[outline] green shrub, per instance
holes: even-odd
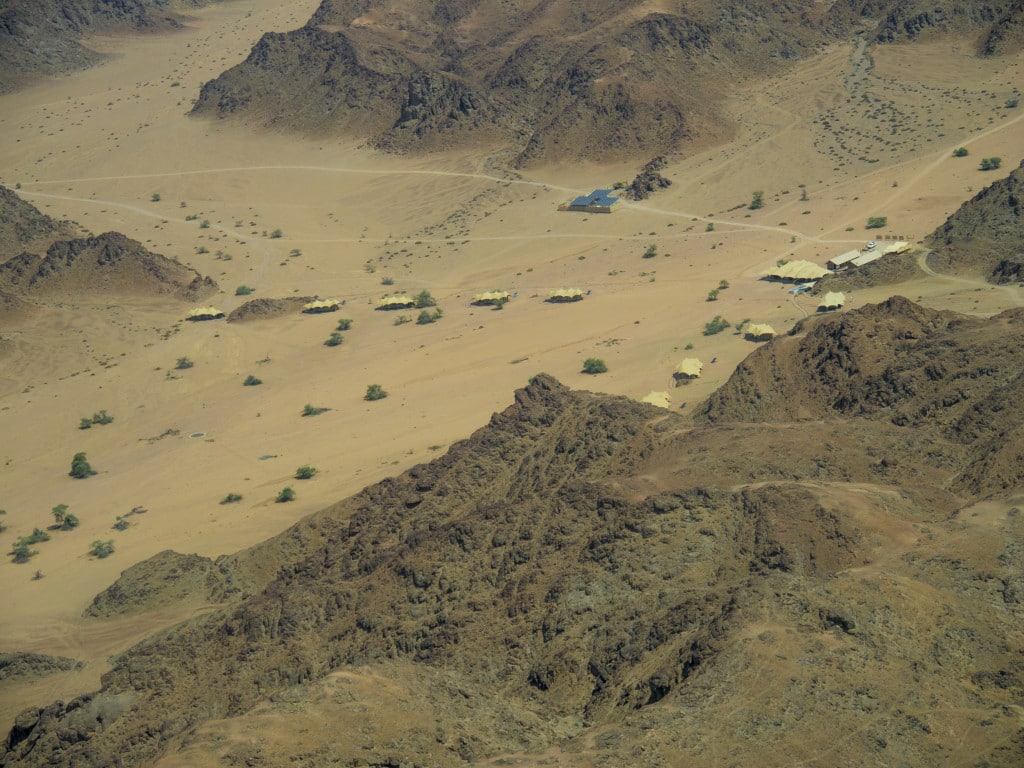
[[[3,516],[7,515],[6,510],[0,509],[0,532],[4,532],[6,529],[6,525],[2,521]]]
[[[242,500],[242,495],[233,492],[226,495],[219,503],[222,504],[226,504],[235,503]]]
[[[130,527],[130,522],[121,516],[117,516],[115,522],[112,527],[116,530],[123,531]]]
[[[51,537],[44,531],[38,528],[34,528],[32,534],[26,537],[19,537],[30,545],[36,543],[49,541]]]
[[[194,367],[194,362],[186,357],[181,357],[176,360],[175,369],[180,370],[188,369]]]
[[[968,150],[964,147],[959,147],[953,151],[953,157],[964,157],[969,154]]]
[[[23,537],[18,539],[13,543],[9,554],[10,554],[14,563],[26,563],[34,556],[39,553],[31,548],[29,542]]]
[[[158,193],[152,193],[151,197],[151,201],[154,202],[160,202],[161,200],[161,195]]]
[[[763,207],[763,191],[754,191],[752,194],[752,199],[748,207],[751,210],[755,210],[759,209]]]
[[[436,300],[433,298],[428,290],[424,290],[415,296],[415,307],[418,309],[422,309],[436,306]]]
[[[247,286],[243,284],[237,287],[235,291],[235,296],[246,296],[252,294],[255,290],[254,288]]]
[[[381,284],[386,286],[390,286],[394,285],[394,278],[388,276],[381,278]]]
[[[291,487],[286,487],[281,490],[275,499],[276,503],[286,503],[294,500],[296,495],[294,491]]]
[[[717,314],[712,320],[705,324],[704,328],[703,335],[707,336],[714,335],[723,331],[730,327],[730,322]]]
[[[306,404],[303,408],[301,415],[304,417],[309,416],[315,416],[321,414],[331,409],[324,407],[315,407],[310,404]]]
[[[82,417],[80,421],[79,429],[85,430],[90,429],[93,423],[91,417]]]
[[[378,384],[369,384],[363,399],[370,401],[374,401],[386,398],[389,394]]]
[[[349,331],[352,325],[352,320],[348,318],[343,318],[338,321],[338,324],[336,330],[339,331]]]
[[[114,552],[114,544],[113,540],[94,540],[90,545],[89,555],[102,559],[108,557]]]
[[[596,358],[588,358],[583,362],[582,373],[594,375],[604,373],[608,371],[606,364],[602,359]]]
[[[729,288],[730,284],[728,280],[722,279],[724,280],[720,280],[718,288],[720,289],[718,290],[724,290]]]
[[[297,479],[303,480],[310,479],[317,473],[317,469],[314,467],[305,465],[300,467],[296,470],[295,477]]]
[[[879,216],[877,217],[870,217],[867,219],[866,228],[871,229],[882,228],[886,226],[887,222],[887,217]]]
[[[393,325],[398,326],[411,322],[411,318],[406,315],[399,315],[394,319]]]
[[[439,308],[432,311],[424,309],[419,314],[417,318],[416,323],[420,325],[435,323],[442,315],[442,312]]]
[[[273,230],[270,234],[270,239],[279,239],[283,237],[283,232],[280,228]]]
[[[243,386],[255,386],[263,384],[262,380],[251,374],[246,377],[246,378],[243,382]]]
[[[91,468],[84,452],[74,454],[69,475],[77,479],[84,479],[98,473]]]
[[[716,301],[718,297],[719,293],[719,289],[712,289],[708,294],[706,300],[709,302]]]
[[[340,332],[332,332],[327,340],[324,341],[324,345],[331,347],[337,346],[343,344],[343,338]]]
[[[980,163],[979,169],[983,171],[994,170],[999,168],[1001,164],[1001,158],[997,157],[993,157],[989,158],[983,158]]]
[[[654,258],[657,254],[657,246],[654,244],[650,244],[647,248],[642,255],[642,258],[647,259]]]
[[[210,220],[209,219],[206,219],[202,220],[199,226],[202,229],[210,228],[211,224]]]

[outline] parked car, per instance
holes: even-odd
[[[864,250],[867,251],[873,250],[877,245],[876,241],[871,241],[865,246]]]

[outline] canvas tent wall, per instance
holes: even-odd
[[[491,291],[475,295],[472,302],[474,305],[493,305],[502,302],[506,302],[511,298],[511,294],[507,291]]]
[[[701,374],[703,364],[699,359],[693,358],[686,358],[678,365],[673,375],[678,380],[686,380],[698,378]]]
[[[829,260],[826,265],[830,269],[835,270],[849,265],[849,263],[859,256],[861,252],[855,249],[846,252]]]
[[[828,270],[814,263],[804,260],[796,260],[774,267],[766,273],[769,278],[784,280],[802,281],[819,279],[827,274]]]
[[[642,398],[641,402],[650,404],[664,408],[668,408],[672,399],[667,391],[652,391]]]
[[[776,334],[771,325],[762,323],[755,323],[747,326],[745,332],[745,336],[750,339],[757,341],[771,340]]]
[[[897,241],[884,246],[881,250],[883,255],[904,253],[910,249],[910,243],[906,241]]]
[[[326,300],[316,300],[304,304],[303,308],[303,312],[313,314],[335,311],[339,309],[340,304],[338,300],[334,299],[328,299]]]

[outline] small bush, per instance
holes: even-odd
[[[1004,104],[1006,108],[1011,109],[1016,108],[1019,103],[1019,98],[1013,98],[1006,100],[1005,104]]]
[[[298,248],[294,248],[290,251],[289,256],[292,257],[298,257],[302,255],[302,251]]]
[[[607,365],[602,359],[596,358],[588,358],[583,362],[582,373],[595,375],[607,372]]]
[[[252,294],[255,290],[254,288],[247,286],[243,284],[237,287],[235,291],[235,296],[246,296]]]
[[[706,300],[709,302],[716,301],[718,297],[719,293],[719,289],[712,289],[708,294]]]
[[[93,423],[91,417],[82,417],[80,421],[79,429],[85,430],[90,429]]]
[[[378,384],[369,384],[363,399],[370,401],[374,401],[386,398],[389,394]]]
[[[730,327],[730,322],[717,314],[712,320],[705,324],[704,328],[703,335],[707,336],[714,335],[723,331]]]
[[[34,556],[39,553],[31,548],[29,542],[23,537],[18,539],[13,543],[9,554],[12,558],[12,561],[19,564],[28,562]]]
[[[713,232],[715,229],[714,223],[712,222],[707,222],[705,231],[708,232]]]
[[[286,487],[281,490],[275,499],[276,503],[284,503],[293,501],[296,495],[294,491],[291,487]]]
[[[428,290],[424,290],[415,296],[415,305],[417,309],[422,309],[436,306],[436,300],[433,298]]]
[[[654,258],[657,254],[657,246],[651,243],[643,253],[642,258],[647,259]]]
[[[394,319],[393,325],[398,326],[411,322],[411,318],[406,315],[399,315]]]
[[[121,516],[117,516],[112,528],[119,531],[123,531],[130,527],[130,522]]]
[[[395,280],[391,277],[382,277],[381,284],[386,286],[390,286],[394,285]]]
[[[93,470],[86,457],[86,453],[80,452],[74,455],[71,466],[70,476],[79,479],[84,479],[98,473]]]
[[[748,207],[751,210],[755,210],[759,209],[763,207],[763,191],[754,191],[752,194],[752,199]]]
[[[688,351],[694,349],[694,345],[692,343],[688,343],[684,346],[684,350]]]
[[[210,228],[211,224],[210,220],[209,219],[205,219],[200,222],[199,228],[203,229]]]
[[[967,156],[969,154],[968,150],[964,147],[959,147],[953,151],[953,156],[958,158]]]
[[[2,517],[6,515],[6,510],[0,509],[0,532],[4,532],[6,529],[6,525],[2,521]]]
[[[332,332],[327,340],[324,341],[324,345],[331,347],[337,346],[343,344],[343,338],[340,332]]]
[[[228,504],[235,503],[242,500],[242,495],[233,492],[226,495],[219,503],[223,505],[224,504]]]
[[[303,480],[310,479],[317,473],[317,469],[314,467],[305,465],[300,467],[296,470],[295,477],[297,479]]]
[[[273,230],[270,234],[270,239],[279,239],[283,237],[283,231],[279,228]]]
[[[181,357],[176,360],[175,369],[179,370],[183,370],[188,369],[194,367],[194,362],[186,357]]]
[[[104,409],[93,414],[92,421],[94,424],[105,425],[111,423],[114,419]]]
[[[161,200],[161,195],[158,193],[152,193],[151,197],[151,201],[154,202],[160,202]]]
[[[243,382],[243,386],[257,386],[263,384],[262,380],[251,374],[246,377],[246,378]]]
[[[305,404],[301,413],[302,417],[319,415],[331,409],[325,407],[315,407],[310,404]]]
[[[880,216],[876,217],[868,217],[866,225],[866,229],[873,229],[886,227],[887,221],[887,217]]]
[[[89,555],[102,559],[111,555],[114,551],[114,545],[113,540],[95,540],[90,545]]]
[[[983,171],[995,170],[999,168],[1001,164],[1001,158],[997,157],[993,157],[989,158],[983,158],[980,163],[979,169]]]
[[[349,331],[352,325],[352,320],[348,318],[343,318],[338,321],[338,324],[336,330],[339,331]]]
[[[431,311],[424,309],[419,314],[417,318],[416,323],[420,325],[435,323],[442,315],[442,311],[438,309]]]
[[[51,537],[48,533],[38,528],[34,528],[32,533],[28,536],[19,538],[30,545],[36,543],[49,541]]]
[[[720,289],[718,290],[724,290],[729,288],[730,284],[728,280],[722,279],[724,280],[720,280],[718,288]]]

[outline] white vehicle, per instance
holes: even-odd
[[[871,241],[865,246],[864,251],[869,251],[875,249],[877,245],[876,241]]]

